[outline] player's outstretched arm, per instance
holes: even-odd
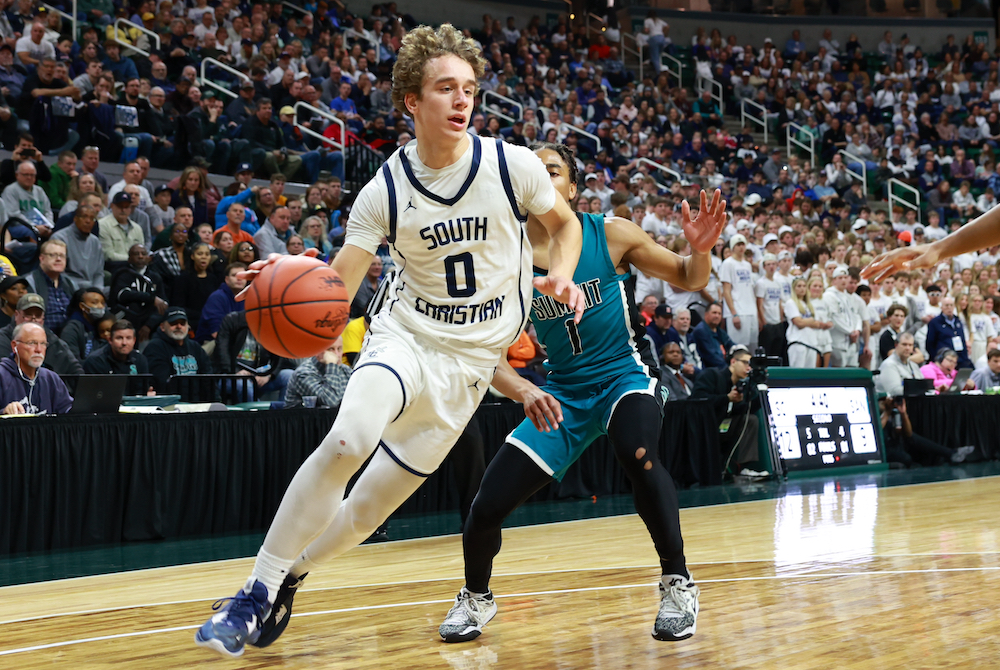
[[[374,254],[350,243],[346,243],[330,264],[344,282],[348,295],[348,300],[352,301],[371,264]]]
[[[492,386],[505,396],[523,404],[526,416],[540,432],[549,432],[558,428],[563,418],[560,404],[552,396],[519,375],[507,361],[505,352],[498,367],[492,382]]]
[[[1000,208],[994,208],[942,239],[930,244],[899,248],[879,255],[861,271],[861,276],[876,282],[901,270],[907,270],[933,267],[940,262],[962,254],[1000,244]]]
[[[617,264],[624,261],[635,266],[646,275],[662,279],[679,288],[689,291],[699,291],[707,285],[711,270],[711,251],[726,222],[725,203],[717,189],[710,206],[705,191],[701,192],[700,210],[697,219],[691,220],[690,208],[686,200],[682,206],[683,225],[685,236],[692,248],[691,256],[682,257],[658,245],[633,222],[619,218],[606,219],[605,228],[612,260]]]
[[[545,228],[549,236],[549,270],[546,277],[539,277],[534,280],[534,287],[541,292],[569,305],[576,312],[575,321],[579,322],[582,317],[585,306],[585,296],[572,280],[582,248],[582,229],[574,213],[562,198],[557,197],[554,207],[547,213],[534,215]]]

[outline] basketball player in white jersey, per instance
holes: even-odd
[[[312,568],[311,543],[320,541],[323,561],[338,555],[362,542],[436,470],[478,407],[508,346],[516,340],[527,319],[532,287],[569,305],[579,321],[585,305],[584,295],[571,281],[580,254],[582,234],[573,211],[556,195],[542,161],[529,150],[466,133],[485,62],[475,44],[447,23],[436,30],[422,25],[405,37],[393,70],[393,105],[413,118],[417,137],[397,152],[361,191],[352,207],[345,246],[332,263],[352,299],[382,238],[387,238],[399,273],[389,287],[385,305],[373,320],[332,430],[295,475],[279,507],[245,586],[235,596],[214,605],[219,611],[196,632],[196,643],[229,656],[241,656],[247,643],[265,647],[284,630],[297,581],[289,573],[302,576]],[[548,276],[532,279],[532,252],[523,227],[530,211],[550,233]],[[346,484],[370,455],[370,462],[345,500]]]

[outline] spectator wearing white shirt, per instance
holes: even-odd
[[[668,234],[669,223],[667,220],[668,204],[666,198],[658,197],[654,202],[653,210],[645,215],[642,221],[642,230],[648,233],[652,233],[654,237],[664,236]]]
[[[37,20],[31,26],[29,34],[23,36],[16,41],[15,51],[20,62],[23,66],[38,66],[44,58],[55,59],[55,50],[52,42],[45,40],[45,26]]]
[[[737,234],[730,239],[729,244],[733,254],[722,262],[720,272],[723,290],[723,301],[728,333],[733,342],[747,346],[750,351],[756,350],[759,332],[757,314],[757,303],[754,291],[755,281],[751,263],[744,259],[748,242],[742,234]]]
[[[976,206],[979,211],[983,213],[990,211],[994,207],[996,206],[997,202],[993,188],[987,188],[983,194],[979,196],[976,202]]]
[[[831,367],[858,367],[859,345],[861,333],[861,324],[855,312],[854,296],[846,291],[849,278],[848,269],[841,266],[834,270],[831,279],[832,285],[823,293],[823,300],[829,311],[829,316],[834,325],[830,331],[831,339]]]
[[[971,185],[969,181],[962,181],[958,190],[953,195],[953,203],[963,217],[971,218],[977,215],[979,212],[976,206],[976,202],[975,197],[970,193]]]
[[[765,253],[762,258],[761,264],[763,271],[763,276],[758,279],[755,286],[755,293],[757,308],[760,344],[764,347],[768,355],[783,356],[785,348],[783,301],[783,284],[774,279],[778,264],[777,256],[770,253]]]

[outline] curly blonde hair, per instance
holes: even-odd
[[[463,36],[461,32],[450,24],[442,24],[437,30],[425,25],[420,26],[407,34],[403,39],[392,74],[393,82],[391,96],[394,107],[406,116],[412,116],[406,106],[404,101],[407,94],[413,93],[420,97],[425,74],[426,64],[432,59],[447,55],[455,55],[468,63],[472,68],[477,82],[484,77],[486,62],[474,41]]]

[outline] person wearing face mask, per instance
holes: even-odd
[[[207,354],[194,340],[189,337],[190,329],[186,310],[180,307],[172,307],[167,312],[162,323],[143,352],[149,363],[150,372],[154,378],[154,388],[161,394],[166,391],[169,378],[175,376],[202,374],[211,374],[213,370]]]
[[[58,374],[42,367],[48,345],[47,331],[39,324],[28,322],[15,326],[10,346],[12,354],[0,361],[0,413],[5,415],[22,414],[59,414],[69,412],[74,401]]]
[[[342,338],[338,337],[327,349],[316,356],[305,360],[292,374],[286,391],[285,409],[303,407],[305,398],[315,398],[314,407],[335,408],[339,406],[351,374],[351,367],[342,363],[343,347]]]
[[[136,243],[129,250],[127,265],[116,272],[111,280],[109,294],[112,309],[124,313],[124,318],[131,322],[136,328],[137,341],[141,343],[149,339],[152,330],[157,325],[154,320],[165,314],[168,304],[166,298],[166,287],[162,278],[154,269],[149,267],[151,259],[144,245]]]
[[[73,293],[68,311],[69,316],[60,337],[70,348],[79,361],[84,361],[95,349],[105,343],[97,337],[96,324],[107,314],[105,297],[98,288],[89,287],[79,289]]]

